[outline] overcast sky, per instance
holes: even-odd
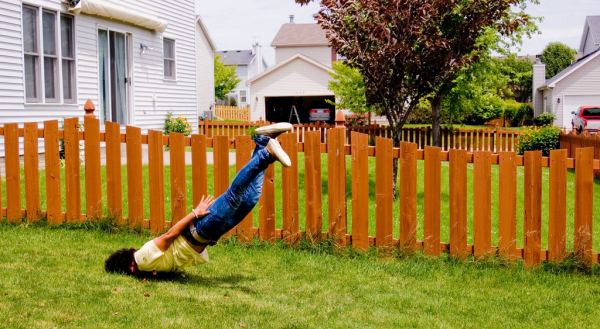
[[[315,4],[301,7],[292,0],[224,0],[218,1],[196,0],[196,13],[201,15],[216,45],[219,50],[250,49],[255,37],[263,47],[266,60],[270,66],[274,65],[275,59],[274,51],[270,44],[282,24],[289,22],[289,15],[295,15],[295,23],[314,23],[313,14],[318,11],[319,6]],[[544,21],[539,26],[542,34],[536,35],[531,39],[526,39],[519,54],[537,54],[541,52],[546,44],[552,41],[559,41],[565,43],[573,48],[578,49],[586,15],[600,15],[600,0],[541,0],[541,5],[530,5],[527,12],[535,16],[544,16]]]

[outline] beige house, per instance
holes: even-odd
[[[337,60],[337,54],[330,46],[324,30],[318,24],[295,24],[291,16],[291,22],[282,26],[271,44],[276,50],[276,65],[247,81],[250,91],[251,119],[256,120],[260,119],[277,122],[309,122],[308,112],[313,108],[321,108],[326,107],[331,109],[331,119],[333,123],[334,106],[327,104],[325,100],[334,101],[334,93],[328,89],[328,84],[331,79],[332,65],[333,61]]]
[[[544,64],[540,62],[533,65],[533,98],[534,112],[536,116],[543,113],[553,113],[555,117],[554,125],[563,128],[571,129],[572,113],[581,106],[600,105],[600,16],[587,16],[580,46],[581,58],[561,72],[549,79],[545,78],[546,69]]]

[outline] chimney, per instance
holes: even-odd
[[[546,66],[541,62],[541,58],[537,56],[537,60],[533,67],[533,78],[532,87],[533,91],[532,100],[534,111],[534,117],[545,112],[543,108],[544,104],[543,99],[543,92],[538,90],[538,88],[544,85],[546,81],[546,75],[545,77],[546,70]]]
[[[294,15],[291,15],[289,16],[290,20],[290,24],[294,24]]]

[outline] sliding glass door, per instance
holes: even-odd
[[[128,49],[127,42],[128,36],[124,33],[99,29],[98,34],[99,69],[100,95],[100,108],[101,122],[107,121],[116,122],[123,125],[128,124],[129,104],[128,100],[129,64],[128,58],[130,55]]]

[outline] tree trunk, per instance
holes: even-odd
[[[393,201],[397,200],[397,193],[398,173],[399,175],[398,168],[398,158],[393,158]],[[401,137],[402,127],[398,128],[398,125],[394,126],[392,126],[392,133],[393,147],[396,148],[400,147],[400,141]]]
[[[442,100],[438,93],[431,101],[431,106],[432,128],[432,146],[441,147],[441,124],[440,120],[441,114],[440,115],[441,110],[441,106]]]

